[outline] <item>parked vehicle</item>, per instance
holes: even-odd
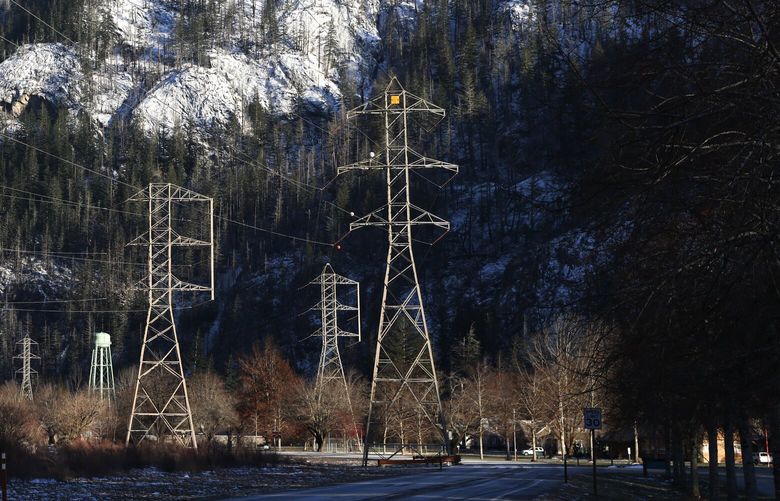
[[[534,454],[534,449],[530,448],[521,451],[521,455],[526,456],[530,456]],[[536,456],[539,457],[544,455],[544,449],[541,447],[536,447],[535,450],[536,452]]]
[[[759,452],[757,453],[753,453],[753,461],[755,465],[761,464],[768,465],[773,463],[771,454],[764,452]]]

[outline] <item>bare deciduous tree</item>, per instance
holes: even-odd
[[[234,425],[236,420],[235,401],[232,394],[228,392],[221,377],[212,371],[197,373],[189,379],[189,392],[192,408],[193,420],[196,431],[204,434],[207,446],[211,446],[214,437],[220,431],[226,431],[230,427]]]

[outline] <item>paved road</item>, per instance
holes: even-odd
[[[240,501],[275,499],[298,499],[310,501],[341,499],[354,501],[361,500],[415,499],[420,500],[503,500],[532,499],[560,487],[562,483],[562,468],[554,466],[523,466],[500,464],[465,464],[438,470],[428,470],[424,472],[346,484],[289,491],[244,498]],[[570,468],[570,473],[589,471],[586,467]]]

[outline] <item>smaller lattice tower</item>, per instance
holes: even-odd
[[[351,417],[353,430],[359,447],[361,446],[360,434],[357,425],[351,400],[349,387],[347,383],[339,349],[338,341],[339,337],[349,337],[361,339],[360,292],[359,282],[350,279],[335,273],[330,264],[326,264],[321,275],[309,285],[320,285],[321,295],[320,302],[312,309],[321,311],[321,326],[317,334],[322,338],[322,344],[316,382],[317,401],[322,405],[331,405],[323,400],[334,397],[342,391],[347,403]],[[355,332],[350,332],[342,329],[339,325],[339,317],[341,312],[355,312],[357,328]],[[340,290],[343,298],[353,291],[356,297],[354,306],[342,303],[339,299]]]
[[[313,309],[321,311],[321,327],[318,333],[322,338],[322,347],[317,375],[317,384],[318,392],[321,398],[323,388],[333,382],[342,385],[347,388],[345,375],[341,359],[338,343],[338,337],[357,337],[359,342],[361,337],[360,318],[360,300],[359,283],[335,273],[330,264],[326,264],[321,275],[309,284],[321,286],[321,300]],[[345,331],[339,327],[339,314],[343,311],[357,311],[357,333]],[[357,298],[355,306],[343,304],[338,300],[338,289],[339,285],[354,287]]]
[[[109,334],[104,332],[99,332],[95,334],[95,346],[92,353],[92,358],[89,381],[89,391],[93,394],[98,395],[101,400],[106,399],[110,405],[115,396],[115,385],[112,365],[111,346],[111,339]]]
[[[21,367],[15,372],[21,375],[21,395],[31,401],[33,400],[32,376],[37,375],[37,370],[32,369],[32,360],[40,360],[40,357],[35,354],[38,348],[38,343],[30,338],[29,335],[25,335],[17,344],[20,353],[13,358],[21,361]]]

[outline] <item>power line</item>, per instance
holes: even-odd
[[[292,240],[318,245],[331,247],[336,243],[332,242],[327,242],[301,237],[293,236],[264,228],[255,226],[225,217],[226,216],[215,215],[215,217],[224,221],[248,228],[274,235],[285,237]]]
[[[39,255],[56,259],[90,262],[117,265],[140,266],[146,266],[146,263],[138,263],[123,261],[108,260],[80,257],[77,255],[52,251],[52,252],[40,250],[17,249],[9,248],[0,248],[0,252],[16,253],[25,254]]]
[[[23,145],[49,157],[57,159],[71,166],[80,168],[86,171],[105,178],[109,180],[137,190],[141,188],[137,187],[105,173],[85,166],[64,158],[21,140],[0,131],[0,137],[3,137],[18,144]]]
[[[0,311],[30,312],[51,313],[132,313],[148,313],[148,309],[127,309],[119,310],[115,309],[95,310],[89,310],[83,309],[79,310],[65,309],[48,309],[16,308],[2,306],[4,307],[0,307]],[[181,311],[193,309],[210,301],[201,301],[185,306],[174,306],[172,310]]]
[[[60,160],[71,166],[78,167],[84,170],[131,188],[135,189],[139,188],[107,174],[76,163],[20,140],[0,131],[0,136],[12,141],[26,146],[40,153]],[[228,222],[270,234],[316,245],[332,246],[334,244],[306,238],[299,237],[241,222],[217,215],[217,217]],[[305,188],[321,192],[323,188],[310,185],[286,176],[259,161],[253,161],[249,159],[242,159],[228,151],[230,157],[251,166],[259,166],[265,170],[299,187]],[[15,0],[10,0],[15,4],[75,45],[73,41],[48,23],[17,3]],[[294,115],[327,134],[331,134],[327,130],[295,112],[290,113]],[[325,203],[339,210],[352,216],[353,212],[325,199]],[[158,97],[151,94],[160,104],[172,110],[170,106]],[[104,208],[110,210],[131,214],[140,215],[126,211]],[[321,24],[307,11],[321,29]],[[367,135],[363,134],[370,140],[377,143]],[[74,205],[78,202],[69,202]],[[330,184],[332,180],[325,185]]]
[[[73,299],[62,299],[31,301],[6,301],[2,302],[2,305],[8,306],[8,305],[27,304],[43,304],[78,303],[107,300],[109,298],[103,297],[101,298],[95,298]]]
[[[1,35],[0,34],[0,39],[12,45],[17,48],[19,47],[19,44],[16,43],[8,39]]]
[[[61,309],[57,310],[51,309],[17,308],[1,307],[0,311],[30,312],[41,313],[93,313],[97,314],[100,313],[110,314],[117,313],[148,313],[147,309],[142,309],[118,310],[114,309],[110,310],[83,310]],[[174,311],[186,310],[194,308],[197,305],[190,305],[192,306],[180,307],[174,307]]]
[[[313,190],[308,193],[322,191],[323,187],[314,186],[287,176],[278,171],[273,169],[259,160],[249,158],[245,153],[239,153],[244,157],[242,158],[230,151],[226,151],[227,155],[233,160],[251,166],[258,167],[296,186],[305,190]],[[321,200],[321,202],[347,214],[353,214],[351,211],[327,200]],[[172,111],[177,112],[170,105],[157,96],[151,93],[146,96],[155,99],[158,103]],[[303,120],[326,133],[330,134],[328,131],[311,121],[290,110],[291,114]],[[214,133],[206,131],[210,136],[215,137]],[[325,186],[329,185],[335,178],[334,176]]]
[[[56,197],[52,196],[11,187],[0,184],[0,189],[9,190],[30,195],[33,197],[41,197],[46,199],[39,199],[17,196],[0,192],[0,196],[16,199],[47,203],[61,203],[80,208],[108,211],[143,217],[145,214],[107,207],[97,206]]]
[[[77,167],[128,187],[141,192],[142,189],[101,172],[87,167],[66,159],[13,137],[0,131],[0,136],[8,139],[18,144],[26,146],[48,156],[62,161],[74,167]],[[295,236],[245,223],[230,219],[223,216],[215,215],[215,217],[231,223],[293,240],[306,242],[314,244],[331,246],[333,244]],[[137,215],[143,215],[126,211],[121,211]],[[112,210],[119,211],[118,209],[110,209]]]
[[[74,41],[59,31],[51,25],[29,10],[21,5],[15,0],[9,0],[14,4],[42,23],[64,38],[64,39],[68,40],[71,44],[76,45]]]

